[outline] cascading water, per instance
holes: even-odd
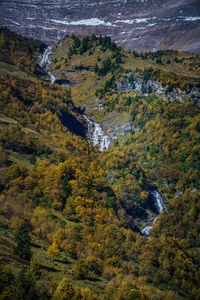
[[[52,55],[53,51],[51,46],[48,46],[45,50],[42,56],[42,58],[40,62],[39,63],[40,66],[45,68],[46,70],[50,67],[51,63],[50,59],[50,55]],[[56,79],[55,76],[50,72],[48,70],[47,72],[50,77],[50,81],[53,85]]]
[[[162,213],[165,209],[166,208],[163,201],[161,196],[157,190],[153,190],[149,192],[151,193],[151,194],[155,200],[157,208],[157,210],[158,214]],[[156,216],[153,220],[152,225],[149,225],[142,229],[141,233],[146,236],[149,236],[149,233],[158,218],[158,216]]]
[[[42,56],[42,58],[40,62],[39,61],[39,65],[42,67],[46,67],[47,69],[50,65],[50,60],[49,58],[52,53],[52,47],[50,46],[48,46],[45,50]]]
[[[141,233],[146,236],[149,236],[149,232],[152,228],[154,226],[146,226],[146,227],[142,229]]]
[[[109,145],[110,145],[111,141],[110,137],[105,134],[101,126],[97,123],[92,122],[85,114],[84,117],[87,120],[88,124],[88,142],[92,143],[93,146],[98,145],[101,152],[107,149],[108,149]]]
[[[54,84],[56,79],[54,75],[52,75],[49,71],[48,73],[50,77],[50,80],[51,84]]]
[[[166,207],[165,206],[161,196],[157,190],[152,190],[151,193],[156,201],[157,205],[157,209],[159,214],[164,211]]]

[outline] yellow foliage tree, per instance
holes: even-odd
[[[71,283],[67,278],[63,278],[59,285],[58,286],[53,296],[53,300],[71,300],[72,298],[75,294],[75,289],[73,285]]]
[[[60,251],[56,242],[54,241],[50,247],[49,247],[47,252],[48,254],[49,255],[54,258],[55,257],[59,255],[60,253]]]

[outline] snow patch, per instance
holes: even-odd
[[[131,24],[135,23],[135,20],[116,20],[115,23],[122,23]]]
[[[20,26],[20,24],[12,20],[8,19],[7,20],[15,24]]]
[[[124,19],[118,20],[116,20],[115,23],[120,23],[131,24],[138,23],[136,24],[140,23],[144,23],[150,20],[154,20],[157,18],[155,17],[151,18],[139,18],[131,20],[130,19],[122,20]]]
[[[200,16],[195,16],[197,17],[184,17],[182,18],[186,21],[195,21],[200,20]]]
[[[104,25],[105,26],[112,26],[112,23],[108,22],[105,22],[97,18],[92,18],[90,19],[86,19],[78,21],[72,22],[69,24],[75,25],[79,25],[94,26]]]
[[[104,22],[104,21],[97,18],[91,18],[89,19],[85,19],[77,21],[73,21],[71,22],[52,19],[50,20],[53,22],[66,25],[72,25],[76,26],[80,25],[91,26],[115,26],[112,23],[108,22]]]
[[[143,23],[148,21],[150,19],[148,18],[138,18],[140,19],[136,19],[135,22],[138,23]]]

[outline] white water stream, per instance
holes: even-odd
[[[52,47],[50,46],[48,46],[43,53],[41,61],[40,60],[39,65],[42,67],[46,67],[46,68],[50,67],[50,60],[49,58],[52,53]]]
[[[105,134],[101,126],[97,123],[93,122],[85,115],[82,116],[87,120],[88,124],[88,142],[93,144],[93,146],[98,145],[101,152],[109,148],[111,141],[110,137]],[[39,63],[40,66],[45,68],[46,70],[50,67],[51,63],[50,57],[52,54],[52,47],[48,46],[43,53],[41,61]],[[155,199],[158,213],[159,214],[165,210],[165,206],[162,199],[161,195],[159,194],[157,190],[153,190],[150,192],[154,198]],[[142,229],[141,233],[146,236],[149,236],[149,233],[158,218],[158,216],[156,216],[153,221],[151,226],[149,225]],[[47,70],[49,77],[50,75],[50,81],[53,85],[56,79],[54,75],[50,72],[48,71]]]
[[[86,120],[87,120],[88,124],[88,142],[92,143],[93,146],[98,145],[101,152],[107,149],[108,149],[109,145],[110,145],[111,141],[110,137],[105,134],[101,126],[97,123],[93,122],[85,115],[83,115]]]
[[[44,69],[48,70],[48,68],[49,68],[51,64],[50,57],[51,56],[53,51],[52,52],[52,47],[50,46],[48,46],[45,50],[42,56],[42,58],[40,62],[39,63],[40,66],[46,68]],[[55,77],[51,72],[47,71],[48,75],[50,76],[50,81],[53,85],[56,79]]]
[[[86,120],[87,120],[88,124],[88,142],[92,143],[93,146],[98,145],[100,151],[104,151],[104,150],[108,149],[109,145],[110,145],[111,141],[110,137],[105,134],[101,126],[97,123],[93,122],[85,115],[83,115]],[[50,76],[50,80],[52,84],[54,84],[56,79],[54,75],[50,72],[48,70],[51,64],[50,56],[52,55],[52,47],[50,46],[48,46],[45,50],[39,63],[40,66],[46,69],[49,76]]]
[[[157,210],[158,214],[162,213],[165,209],[166,208],[163,201],[161,196],[157,190],[153,190],[149,192],[152,194],[152,195],[156,202]],[[142,229],[141,233],[146,236],[149,236],[149,233],[158,218],[158,216],[156,216],[153,221],[152,224],[153,225],[149,225]]]
[[[161,196],[157,190],[152,190],[151,193],[156,201],[157,205],[157,209],[159,214],[164,211],[166,207],[165,206]]]

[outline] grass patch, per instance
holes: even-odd
[[[35,77],[34,77],[27,73],[23,71],[16,67],[16,65],[12,65],[7,63],[1,62],[0,63],[0,74],[5,75],[15,76],[19,78],[29,80],[33,82],[37,83],[40,81]]]

